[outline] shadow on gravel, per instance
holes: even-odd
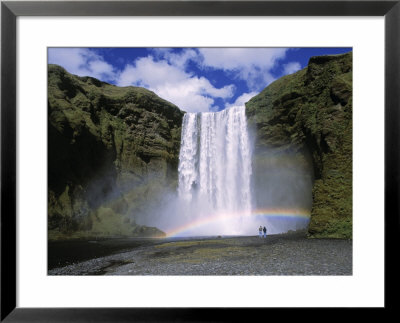
[[[239,247],[257,248],[282,242],[286,240],[301,240],[306,239],[304,234],[283,234],[279,235],[270,235],[265,238],[260,238],[257,236],[253,236],[199,237],[177,238],[158,239],[134,238],[122,238],[90,240],[48,241],[48,270],[73,264],[92,259],[106,256],[130,251],[142,247],[147,247],[161,245],[163,249],[152,248],[148,256],[150,258],[164,258],[180,254],[188,254],[193,250],[206,248],[211,249],[221,249],[231,247]],[[116,263],[109,266],[120,266]]]
[[[79,262],[127,251],[140,247],[154,245],[163,242],[163,240],[158,239],[118,238],[112,239],[86,240],[82,239],[78,240],[56,241],[48,241],[48,270],[73,264]]]
[[[91,272],[87,274],[96,276],[100,275],[104,275],[108,272],[107,271],[118,267],[124,265],[131,264],[135,263],[133,261],[121,260],[123,261],[111,260],[108,265],[107,265],[103,267],[99,270],[92,272]]]

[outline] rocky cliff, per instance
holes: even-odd
[[[113,236],[117,235],[138,236],[158,236],[164,234],[157,229],[137,224],[137,214],[147,214],[150,200],[154,206],[161,201],[159,193],[176,189],[181,126],[183,113],[174,105],[160,98],[152,92],[139,87],[119,87],[105,83],[90,77],[80,77],[71,75],[58,65],[48,65],[48,219],[49,239],[86,236]]]
[[[254,165],[256,174],[262,173],[266,166],[265,159],[267,155],[280,156],[279,169],[285,168],[285,173],[290,173],[294,168],[297,175],[299,168],[312,175],[312,205],[309,232],[310,237],[327,237],[352,238],[352,52],[341,55],[312,57],[307,67],[294,74],[285,76],[274,82],[246,104],[248,122],[255,135]],[[261,176],[254,181],[264,181],[269,179]],[[282,163],[282,160],[291,162]],[[259,196],[259,200],[265,197]]]

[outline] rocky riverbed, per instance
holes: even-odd
[[[292,234],[270,235],[265,238],[253,237],[222,237],[174,240],[164,239],[158,239],[121,252],[88,260],[49,270],[48,275],[220,275],[352,275],[352,241],[339,239],[307,239],[304,234]]]

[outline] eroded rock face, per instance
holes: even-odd
[[[268,155],[281,156],[285,161],[287,156],[291,156],[285,170],[287,174],[293,167],[298,168],[294,173],[313,173],[312,184],[312,206],[309,233],[310,237],[329,237],[352,238],[352,52],[341,55],[311,57],[308,67],[294,74],[285,76],[274,82],[246,104],[248,122],[254,134],[255,142],[254,162],[256,178],[260,180],[265,172],[265,162],[257,163]]]
[[[110,236],[117,235],[140,236],[152,236],[163,235],[158,229],[137,225],[137,215],[146,213],[150,201],[156,206],[161,191],[176,190],[181,126],[183,114],[176,106],[160,98],[152,92],[139,87],[117,87],[90,77],[80,77],[71,75],[58,65],[49,65],[48,75],[48,216],[49,238],[88,236]]]

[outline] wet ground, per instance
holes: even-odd
[[[302,234],[283,234],[281,235],[271,235],[266,238],[252,237],[219,237],[180,239],[124,239],[96,241],[94,249],[101,253],[108,249],[109,255],[101,255],[82,261],[69,259],[74,263],[63,266],[49,268],[49,275],[352,275],[352,240],[324,239],[308,239]],[[80,244],[90,243],[87,241]]]
[[[92,240],[79,239],[63,241],[48,241],[48,269],[50,270],[59,267],[70,265],[87,260],[107,256],[113,254],[131,250],[143,246],[148,246],[160,243],[160,239],[132,238],[116,238],[112,239],[90,239]]]

